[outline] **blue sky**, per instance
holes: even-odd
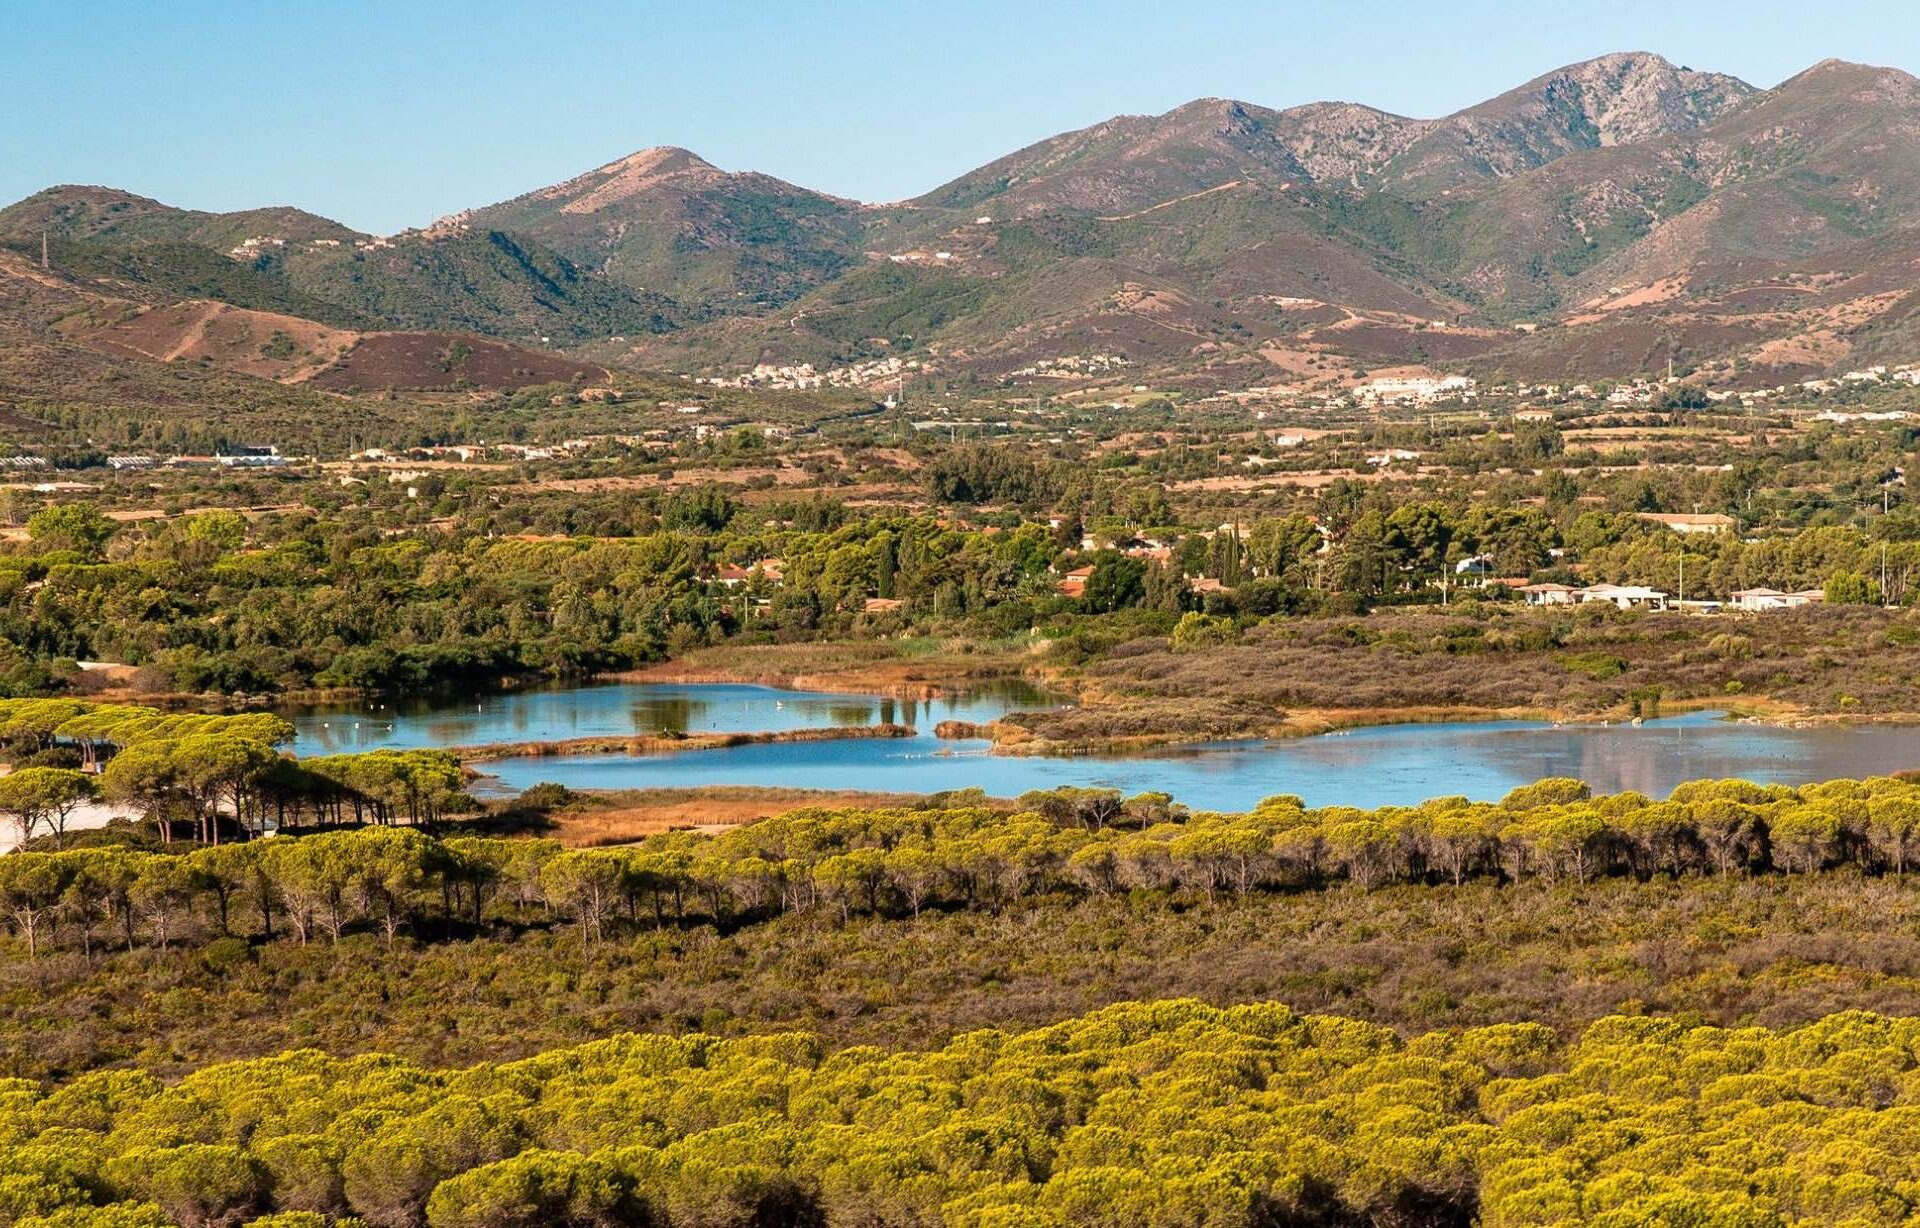
[[[1417,116],[1449,113],[1565,63],[1614,50],[1642,49],[1769,86],[1827,56],[1920,69],[1920,27],[1907,0],[1836,0],[1788,5],[1768,0],[1453,0],[1206,5],[1136,2],[750,3],[725,0],[417,3],[0,0],[11,55],[0,82],[7,137],[0,159],[0,202],[61,182],[108,183],[188,207],[219,209],[294,203],[366,230],[387,232],[553,182],[648,145],[685,145],[727,169],[758,169],[821,190],[873,201],[914,195],[1016,147],[1120,112],[1159,112],[1198,96],[1231,96],[1276,107],[1338,97]]]

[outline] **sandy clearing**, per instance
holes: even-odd
[[[810,807],[838,809],[872,809],[913,804],[924,800],[920,795],[847,791],[819,791],[793,788],[719,786],[701,789],[662,789],[620,794],[619,804],[603,809],[565,811],[555,814],[556,838],[572,848],[621,844],[673,830],[692,830],[714,835],[740,825]]]

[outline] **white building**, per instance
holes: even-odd
[[[1471,398],[1475,393],[1478,384],[1469,377],[1454,375],[1448,376],[1376,377],[1358,384],[1353,391],[1355,398],[1364,404],[1423,404],[1452,397]]]
[[[1579,590],[1567,585],[1549,582],[1523,586],[1519,590],[1529,606],[1566,605],[1574,604]]]
[[[1377,467],[1384,467],[1396,462],[1417,461],[1420,456],[1419,452],[1401,448],[1393,448],[1380,453],[1368,455],[1365,459],[1367,464]]]
[[[1574,596],[1581,603],[1604,601],[1613,604],[1622,609],[1648,609],[1663,610],[1667,608],[1668,593],[1642,586],[1621,586],[1601,583],[1576,591]]]
[[[1764,587],[1735,591],[1731,596],[1731,602],[1734,608],[1746,611],[1761,611],[1796,608],[1824,601],[1824,593],[1819,590],[1804,590],[1793,592],[1784,592]]]
[[[1460,560],[1455,566],[1455,575],[1462,577],[1490,577],[1494,571],[1492,556],[1482,554]]]
[[[1639,519],[1660,525],[1683,534],[1715,534],[1734,531],[1738,526],[1738,521],[1733,517],[1721,514],[1667,513],[1643,513],[1636,514]]]

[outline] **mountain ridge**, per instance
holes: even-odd
[[[1633,374],[1584,366],[1651,362],[1648,345],[1597,347],[1596,336],[1670,336],[1666,353],[1690,368],[1742,363],[1764,374],[1808,366],[1771,361],[1802,333],[1822,333],[1819,361],[1845,362],[1857,335],[1880,347],[1904,331],[1871,324],[1889,290],[1873,266],[1920,253],[1920,82],[1898,70],[1825,59],[1768,91],[1643,52],[1618,52],[1566,65],[1445,117],[1409,118],[1351,101],[1313,102],[1278,110],[1231,98],[1199,98],[1157,115],[1123,115],[1034,142],[904,202],[866,205],[753,171],[729,171],[678,145],[642,148],[570,178],[381,239],[290,207],[207,215],[105,187],[52,188],[0,211],[0,236],[18,249],[47,229],[113,276],[149,279],[142,296],[218,297],[253,310],[304,310],[339,327],[456,329],[580,348],[595,358],[710,370],[785,362],[836,365],[910,352],[935,369],[1005,372],[1067,348],[1125,347],[1143,368],[1204,383],[1426,361],[1595,376]],[[194,244],[237,258],[236,276],[215,277],[191,255]],[[1765,312],[1746,309],[1784,277],[1812,280]]]
[[[776,306],[844,272],[858,258],[861,205],[754,172],[727,172],[682,147],[658,146],[633,153],[564,181],[458,215],[461,224],[528,235],[575,264],[637,290],[660,293],[692,305],[726,310],[742,299]]]

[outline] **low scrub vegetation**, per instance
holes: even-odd
[[[1170,641],[1146,634],[1108,651],[1080,671],[1109,702],[1176,704],[1198,701],[1260,705],[1272,711],[1465,707],[1597,714],[1609,712],[1656,715],[1661,701],[1764,696],[1815,712],[1910,713],[1915,705],[1908,679],[1920,672],[1920,641],[1914,616],[1860,608],[1806,608],[1737,621],[1590,607],[1556,613],[1483,605],[1465,609],[1380,612],[1366,618],[1273,619],[1250,628],[1242,640],[1197,653],[1180,652]]]

